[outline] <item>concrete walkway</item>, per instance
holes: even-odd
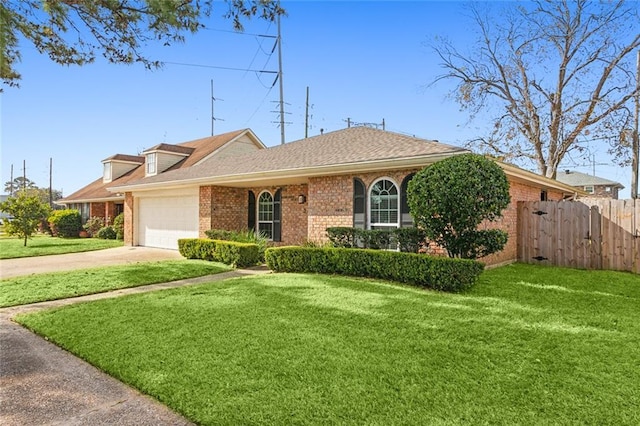
[[[265,273],[265,268],[243,269],[209,276],[119,290],[110,292],[73,298],[0,309],[0,424],[8,426],[17,425],[187,425],[191,423],[151,398],[105,374],[96,368],[23,328],[11,320],[16,314],[31,312],[88,301],[222,280],[234,277]],[[43,256],[36,262],[31,258],[32,263],[48,263]],[[74,269],[67,264],[53,270]],[[81,266],[86,268],[88,259],[86,256]],[[145,249],[136,247],[139,251],[150,253]],[[126,261],[134,261],[128,255]],[[4,274],[4,260],[1,266]],[[29,269],[21,269],[29,274]],[[78,253],[85,256],[89,253]],[[112,256],[106,255],[105,260]],[[99,252],[89,252],[95,255]]]

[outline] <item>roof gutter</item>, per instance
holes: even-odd
[[[76,199],[72,200],[60,199],[55,201],[56,204],[64,205],[71,204],[82,203],[101,202],[124,201],[124,195],[116,195],[106,198],[98,198]]]
[[[561,191],[561,192],[575,196],[580,195],[586,195],[587,193],[576,188],[558,181],[520,168],[515,166],[498,161],[496,161],[497,163],[507,175],[513,177],[514,179],[526,182],[535,182],[540,184],[549,189],[553,189]]]

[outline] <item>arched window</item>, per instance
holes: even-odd
[[[369,194],[369,225],[370,229],[382,229],[395,228],[399,227],[399,193],[397,185],[391,179],[383,178],[376,181],[371,187]]]
[[[268,191],[264,191],[259,195],[257,208],[258,224],[257,228],[258,232],[266,236],[271,241],[273,238],[274,204],[272,195]]]
[[[248,202],[249,208],[248,221],[249,229],[257,229],[258,232],[266,236],[269,240],[277,242],[281,241],[282,226],[281,189],[278,189],[273,196],[267,191],[263,191],[259,196],[257,202],[252,191],[249,191],[249,198]]]

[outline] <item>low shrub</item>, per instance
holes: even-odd
[[[92,217],[83,225],[83,229],[88,232],[91,237],[97,237],[98,231],[104,227],[105,223],[104,218],[100,217]]]
[[[393,249],[398,248],[403,252],[408,252],[417,253],[426,241],[426,235],[424,231],[415,227],[384,230],[372,230],[348,227],[331,227],[326,229],[327,235],[332,246],[338,248],[357,248],[380,249]]]
[[[357,228],[347,227],[330,227],[326,229],[327,235],[332,246],[338,248],[357,248],[357,236],[362,230]]]
[[[397,241],[398,246],[401,252],[418,253],[426,244],[426,232],[420,228],[414,227],[408,227],[406,228],[399,228],[394,231]]]
[[[241,267],[254,266],[260,262],[260,251],[257,244],[232,241],[192,238],[178,240],[179,251],[182,256],[189,259],[199,259],[224,263],[236,267]]]
[[[74,209],[65,209],[63,210],[56,210],[49,216],[48,220],[51,230],[52,236],[65,237],[78,237],[79,233],[82,229],[81,216],[79,211]]]
[[[473,260],[438,257],[409,253],[364,249],[357,250],[340,248],[279,247],[266,249],[266,265],[275,272],[292,272],[338,274],[391,280],[431,289],[452,292],[458,292],[468,289],[473,285],[484,268],[483,264]]]
[[[264,254],[268,244],[268,238],[253,230],[231,231],[219,229],[210,229],[212,230],[205,231],[205,233],[209,239],[216,240],[232,241],[244,243],[250,243],[255,244],[258,246],[260,258],[260,262],[264,262]]]
[[[96,236],[101,239],[116,239],[116,232],[113,226],[106,226],[102,228],[97,232]]]
[[[113,227],[116,232],[116,239],[121,240],[125,239],[124,238],[124,213],[121,213],[115,217],[113,221]]]

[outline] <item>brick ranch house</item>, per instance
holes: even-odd
[[[141,164],[130,174],[137,174],[137,178],[115,179],[110,182],[102,181],[104,188],[122,199],[125,218],[125,244],[176,249],[178,238],[203,237],[205,231],[214,228],[236,230],[251,228],[266,233],[276,246],[298,244],[308,241],[326,242],[326,227],[349,226],[378,229],[413,226],[406,200],[407,184],[415,172],[444,158],[469,152],[462,148],[390,132],[363,127],[352,127],[269,148],[265,148],[248,129],[214,137],[228,141],[197,161],[190,161],[190,153],[180,149],[188,144],[195,149],[198,141],[177,145],[159,145],[143,152],[145,164]],[[504,163],[499,163],[509,179],[512,202],[499,222],[489,225],[504,228],[511,237],[504,251],[483,260],[490,264],[516,260],[517,201],[534,200],[561,200],[575,195],[575,188]],[[182,157],[173,166],[159,168],[161,161],[177,160],[178,150]],[[235,149],[235,145],[255,138],[253,146]],[[63,200],[70,205],[77,201],[72,195]],[[106,169],[110,161],[113,169],[114,159],[103,160]]]

